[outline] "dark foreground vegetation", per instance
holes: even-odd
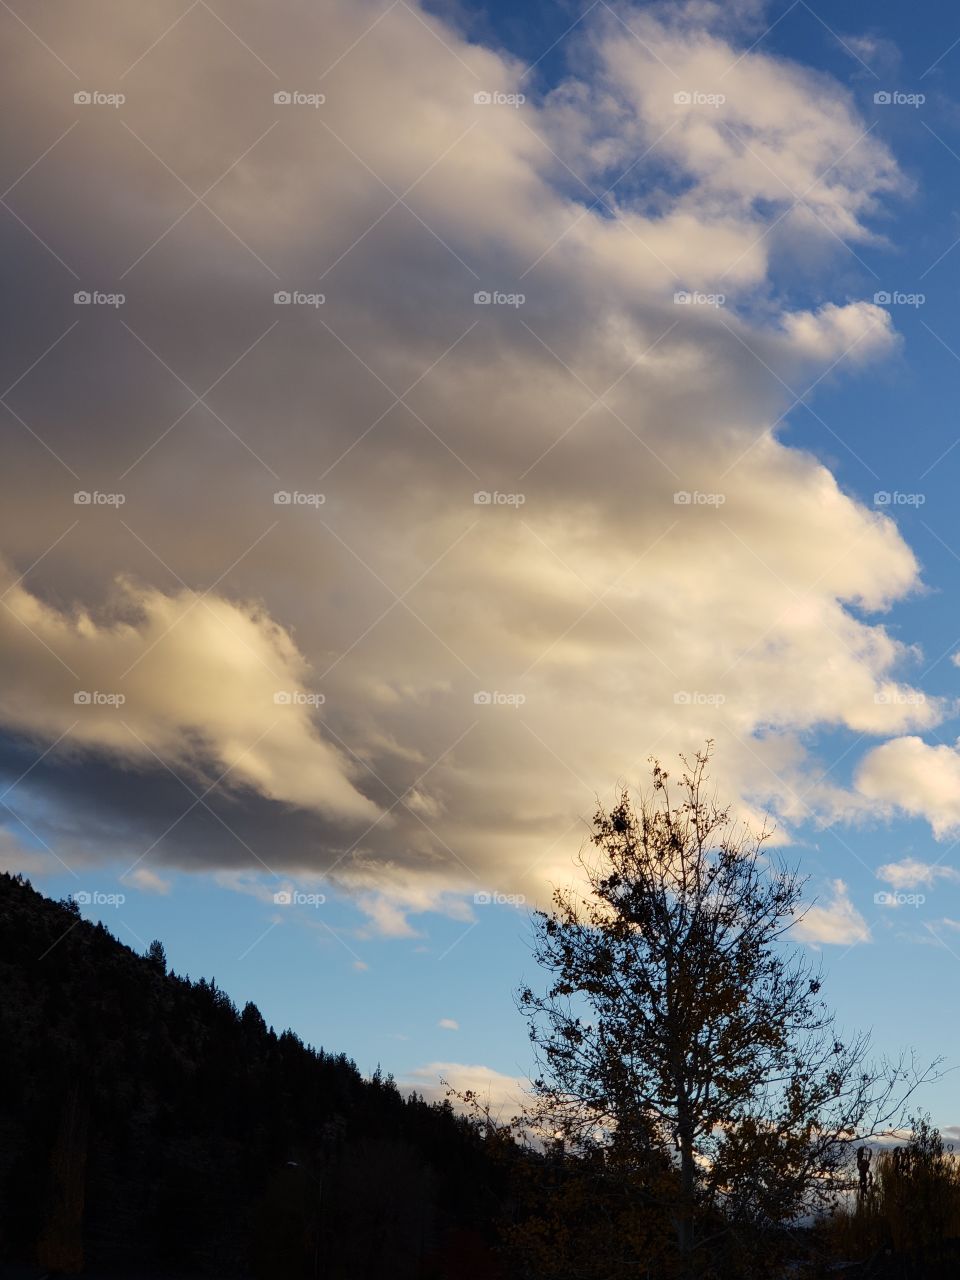
[[[291,1031],[276,1035],[251,1003],[240,1012],[214,983],[171,975],[159,941],[142,957],[81,916],[73,902],[50,902],[19,877],[0,876],[0,1280],[86,1274],[93,1280],[185,1280],[202,1277],[301,1280],[820,1280],[835,1275],[892,1280],[932,1280],[960,1274],[960,1169],[928,1121],[903,1110],[919,1082],[936,1077],[936,1064],[919,1071],[911,1057],[871,1064],[866,1037],[843,1038],[821,996],[822,979],[785,937],[800,909],[801,880],[762,851],[765,839],[735,825],[704,790],[709,749],[673,784],[655,763],[652,792],[635,807],[627,793],[594,821],[594,854],[583,858],[579,891],[557,890],[552,910],[533,916],[534,952],[546,985],[518,993],[539,1066],[527,1112],[504,1123],[467,1094],[458,1109],[401,1095],[390,1077],[362,1078],[350,1060],[309,1049]]]
[[[73,905],[51,902],[20,879],[0,875],[0,1260],[36,1268],[27,1274],[94,1272],[125,1277],[188,1275],[282,1277],[286,1280],[496,1276],[490,1245],[499,1205],[498,1177],[474,1128],[450,1108],[402,1096],[389,1078],[364,1079],[350,1060],[309,1049],[290,1031],[277,1035],[251,1003],[240,1012],[214,983],[169,975],[159,945],[145,958],[117,941],[102,925],[82,921]]]

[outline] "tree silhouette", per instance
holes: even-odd
[[[166,975],[167,969],[167,960],[165,950],[162,943],[156,939],[151,942],[146,954],[146,958],[152,968],[162,975]]]
[[[540,1069],[530,1123],[560,1139],[572,1155],[596,1152],[652,1170],[667,1159],[677,1176],[651,1182],[673,1224],[682,1274],[692,1274],[703,1264],[704,1246],[737,1226],[767,1226],[794,1221],[830,1196],[853,1143],[897,1122],[913,1088],[936,1068],[919,1073],[912,1059],[871,1067],[866,1036],[844,1042],[819,996],[821,981],[784,937],[800,915],[801,879],[765,855],[769,831],[755,835],[706,795],[710,743],[691,763],[685,760],[677,804],[672,799],[666,770],[652,761],[652,792],[635,808],[624,790],[611,811],[597,811],[592,840],[600,855],[580,856],[587,889],[557,889],[552,911],[535,913],[534,956],[551,977],[546,992],[520,991]]]

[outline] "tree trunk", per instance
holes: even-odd
[[[680,1200],[677,1217],[677,1243],[681,1258],[681,1273],[685,1279],[694,1275],[695,1222],[694,1218],[695,1200],[695,1165],[692,1126],[687,1120],[680,1125],[678,1137],[680,1152]]]

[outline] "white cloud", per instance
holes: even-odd
[[[447,1086],[461,1094],[472,1090],[481,1105],[489,1105],[493,1113],[505,1119],[510,1115],[520,1112],[529,1099],[529,1083],[523,1078],[502,1073],[482,1064],[469,1064],[454,1062],[432,1062],[409,1071],[401,1082],[420,1093],[429,1101],[442,1101],[447,1095]],[[450,1100],[458,1107],[456,1099]]]
[[[456,1031],[460,1029],[459,1022],[450,1018],[441,1018],[437,1024],[440,1028],[453,1031]]]
[[[368,920],[356,933],[361,938],[376,936],[398,938],[418,938],[422,933],[411,923],[410,916],[437,913],[468,925],[475,919],[471,907],[458,894],[450,893],[446,874],[434,875],[425,867],[412,872],[375,862],[365,863],[362,859],[353,861],[350,867],[338,873],[338,881],[353,893],[357,906]]]
[[[810,905],[802,919],[793,927],[792,934],[799,940],[813,944],[846,945],[869,941],[871,936],[866,922],[851,901],[844,880],[838,879],[832,882],[832,896],[825,905]]]
[[[898,811],[928,821],[937,839],[945,839],[960,828],[960,749],[944,745],[929,745],[917,736],[905,736],[888,741],[867,754],[861,763],[856,779],[857,788],[867,799],[891,812]]]
[[[173,882],[163,878],[155,872],[145,867],[139,867],[124,877],[125,881],[131,883],[137,888],[145,892],[163,895],[169,894]]]
[[[830,233],[853,239],[871,239],[863,218],[874,210],[877,193],[901,189],[905,185],[885,147],[867,136],[850,97],[831,79],[756,49],[748,53],[707,28],[705,10],[692,6],[665,17],[655,8],[630,11],[630,37],[612,18],[604,24],[599,47],[608,78],[605,88],[620,92],[624,152],[635,143],[636,134],[652,138],[671,124],[669,155],[693,181],[679,202],[702,220],[702,210],[722,209],[748,222],[761,201],[797,208],[792,219],[806,218]],[[692,101],[675,101],[678,91],[691,95]],[[711,95],[723,97],[715,106]]]
[[[843,306],[828,303],[815,312],[796,312],[785,317],[785,327],[797,350],[812,359],[828,361],[840,352],[852,363],[864,363],[891,349],[894,339],[890,314],[874,304],[862,302]]]
[[[411,938],[419,936],[418,931],[411,925],[402,905],[387,894],[364,895],[358,897],[358,904],[370,920],[373,932],[387,938]]]
[[[887,882],[896,890],[907,890],[916,888],[922,885],[932,887],[937,879],[960,880],[960,873],[954,868],[934,863],[927,863],[908,857],[896,862],[884,864],[877,868],[876,873],[878,878]]]

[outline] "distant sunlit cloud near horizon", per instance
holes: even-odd
[[[164,935],[174,968],[215,975],[270,1018],[433,1090],[440,1075],[506,1096],[531,1065],[510,996],[525,962],[525,913],[571,877],[596,804],[712,740],[717,792],[811,878],[798,941],[821,951],[843,1018],[872,1025],[881,1048],[917,1043],[960,1061],[960,1034],[937,1022],[937,1002],[960,966],[960,671],[957,379],[959,357],[960,18],[921,4],[924,24],[891,6],[736,3],[475,5],[351,0],[114,5],[93,1],[0,12],[8,119],[2,152],[3,334],[0,362],[3,534],[0,550],[0,863],[77,900],[132,946]],[[960,1119],[960,1099],[949,1082],[929,1099],[944,1124]]]

